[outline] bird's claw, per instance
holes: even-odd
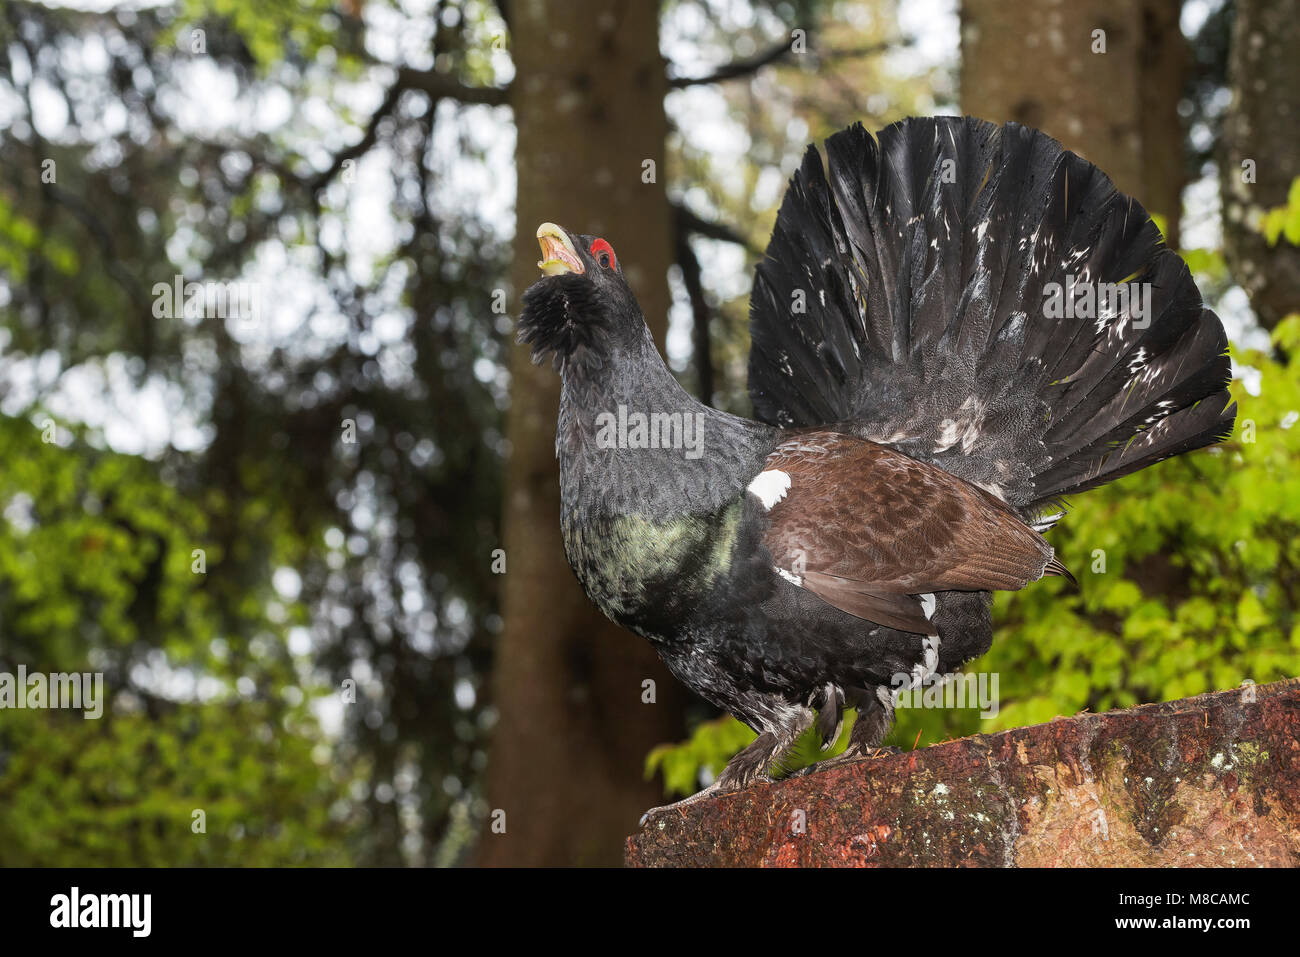
[[[842,753],[833,757],[818,761],[804,770],[809,772],[864,760],[886,757],[903,753],[901,748],[890,746],[881,746],[865,747],[850,743]]]
[[[675,810],[679,811],[701,800],[732,789],[724,786],[721,778],[693,795],[671,804],[652,808],[646,811],[639,820],[638,827],[644,827],[652,816],[662,812]]]

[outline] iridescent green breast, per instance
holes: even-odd
[[[568,560],[591,600],[610,618],[650,638],[665,638],[659,623],[670,618],[664,612],[671,606],[681,606],[707,594],[730,571],[743,509],[742,498],[713,513],[704,515],[686,514],[679,518],[661,521],[638,515],[593,517],[582,523],[564,519],[563,536]]]

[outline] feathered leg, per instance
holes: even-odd
[[[650,809],[640,818],[642,827],[652,815],[661,811],[682,808],[719,792],[738,790],[760,780],[770,780],[770,771],[790,749],[798,737],[813,724],[813,712],[806,708],[782,706],[764,732],[731,759],[713,784],[691,796],[673,804]]]
[[[732,758],[719,776],[717,783],[718,789],[725,790],[743,788],[757,780],[769,778],[770,769],[788,752],[796,740],[813,722],[812,712],[805,708],[796,708],[783,711],[775,724],[761,734],[748,746]]]

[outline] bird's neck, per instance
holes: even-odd
[[[646,327],[642,337],[633,344],[615,346],[597,362],[569,363],[562,368],[562,394],[571,410],[579,414],[572,425],[580,426],[584,432],[592,427],[596,418],[606,411],[616,412],[618,405],[643,411],[650,410],[712,412],[683,388],[661,358]]]
[[[716,507],[738,493],[759,469],[774,440],[776,429],[723,413],[699,402],[680,385],[660,357],[647,329],[639,342],[609,351],[599,364],[565,365],[557,430],[557,457],[560,462],[563,504],[566,512],[579,507],[607,507],[615,513],[635,512],[652,515],[677,510]]]

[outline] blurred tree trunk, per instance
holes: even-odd
[[[505,834],[485,828],[477,856],[484,865],[619,864],[623,840],[645,809],[662,802],[662,788],[643,779],[644,758],[653,745],[682,737],[684,693],[663,668],[648,643],[604,619],[581,591],[564,557],[560,535],[558,474],[553,446],[560,381],[548,363],[535,368],[522,346],[512,354],[512,400],[507,429],[512,450],[506,478],[503,528],[508,566],[503,582],[504,630],[497,646],[493,687],[499,718],[490,752],[486,791],[489,811],[505,811]],[[536,228],[543,220],[610,239],[659,343],[663,343],[668,303],[666,275],[671,261],[670,211],[661,182],[667,125],[663,103],[667,87],[658,41],[657,4],[608,2],[578,4],[550,0],[512,6],[516,74],[511,92],[517,128],[518,203],[513,282],[516,297],[538,278]],[[658,703],[642,704],[643,681],[654,679]],[[654,160],[656,183],[643,183],[643,161]]]
[[[1181,125],[1177,111],[1189,65],[1188,46],[1179,28],[1180,0],[1027,0],[1015,4],[999,0],[961,0],[961,95],[964,112],[997,122],[1013,120],[1043,130],[1105,171],[1121,190],[1137,198],[1150,211],[1166,218],[1166,239],[1177,248],[1182,189],[1186,179]],[[1104,31],[1105,52],[1093,52],[1097,30]]]
[[[1300,0],[1237,0],[1229,64],[1229,82],[1233,97],[1224,124],[1220,169],[1225,254],[1231,272],[1247,293],[1259,322],[1269,330],[1288,314],[1300,311],[1300,249],[1281,238],[1272,248],[1258,230],[1259,212],[1285,203],[1290,185],[1300,174],[1300,10]],[[1252,160],[1253,183],[1242,164]]]

